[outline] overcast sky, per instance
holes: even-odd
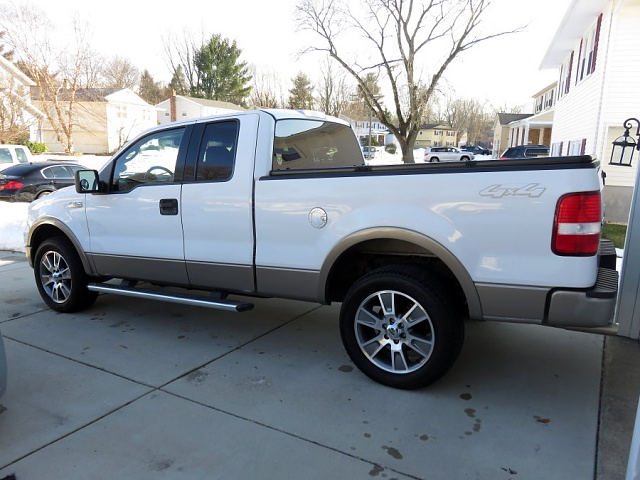
[[[44,10],[56,24],[56,34],[63,35],[69,24],[69,16],[75,12],[88,21],[94,34],[92,38],[94,49],[107,56],[118,55],[129,58],[139,69],[148,69],[157,81],[170,81],[170,75],[165,61],[162,40],[170,32],[179,33],[187,29],[198,33],[203,29],[207,36],[218,33],[227,38],[234,39],[243,52],[242,59],[260,69],[268,69],[277,72],[283,81],[288,81],[299,71],[303,71],[313,79],[317,77],[322,58],[315,54],[307,54],[299,59],[296,54],[314,38],[297,31],[294,16],[294,6],[297,0],[245,0],[194,2],[153,2],[146,0],[113,0],[97,3],[84,0],[29,0]],[[557,79],[557,71],[540,71],[538,67],[571,0],[493,0],[484,22],[484,27],[502,31],[528,25],[524,32],[493,39],[464,52],[447,70],[445,88],[453,88],[458,97],[485,100],[496,106],[530,103],[532,95]]]

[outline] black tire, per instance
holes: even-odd
[[[431,163],[435,162],[438,163],[439,163],[439,158],[437,157],[431,157],[429,161]]]
[[[35,197],[35,199],[39,199],[52,193],[51,191],[40,191]]]
[[[43,242],[37,250],[34,261],[34,272],[36,284],[41,297],[50,308],[56,311],[65,313],[81,311],[93,304],[98,296],[98,292],[88,291],[87,286],[89,279],[84,270],[78,254],[69,241],[63,237],[54,237]]]
[[[464,327],[459,309],[455,307],[451,298],[428,273],[418,268],[403,266],[392,266],[378,269],[360,278],[351,288],[344,299],[340,314],[340,332],[344,347],[355,365],[366,375],[375,381],[394,388],[413,389],[424,387],[440,379],[450,368],[456,360],[464,342]]]
[[[462,156],[460,160],[461,161],[465,161],[465,162],[470,160],[470,157],[466,156]]]

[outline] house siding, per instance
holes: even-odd
[[[608,163],[611,156],[612,141],[623,133],[622,122],[629,117],[638,117],[640,110],[640,56],[630,54],[630,49],[635,49],[640,42],[640,0],[610,1],[602,14],[600,23],[595,17],[590,29],[595,26],[598,31],[595,70],[581,81],[577,79],[578,68],[573,68],[569,92],[559,98],[556,105],[552,143],[558,148],[559,143],[563,145],[562,154],[568,154],[572,145],[582,142],[584,146],[584,153],[596,156],[600,159],[607,176],[606,184],[610,186],[634,186],[636,167],[630,168],[608,167]],[[577,58],[582,38],[574,45],[574,58]]]

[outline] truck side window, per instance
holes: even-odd
[[[146,184],[164,184],[173,182],[179,149],[184,131],[184,127],[176,129],[160,131],[140,139],[128,148],[116,159],[111,183],[112,191],[127,192],[138,186]]]
[[[17,157],[20,163],[28,163],[29,159],[24,149],[20,148],[16,148],[15,151]]]
[[[349,126],[320,120],[304,119],[284,119],[276,122],[272,170],[279,170],[341,167],[359,165],[364,163],[363,155],[355,135]]]
[[[196,168],[196,181],[202,182],[211,181],[225,181],[232,178],[237,147],[238,127],[239,125],[237,121],[222,121],[208,124],[205,128],[200,147]]]

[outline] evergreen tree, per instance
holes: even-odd
[[[251,86],[247,85],[251,78],[249,74],[246,62],[239,61],[242,50],[238,48],[235,41],[231,42],[227,39],[223,39],[220,34],[216,34],[196,52],[194,60],[198,80],[190,95],[196,97],[224,101],[240,104],[244,104],[244,100],[251,93]]]
[[[155,82],[149,71],[145,69],[140,78],[140,85],[138,95],[149,104],[155,105],[166,99],[163,90],[158,82]]]
[[[187,81],[182,66],[178,65],[176,69],[168,86],[169,91],[174,92],[178,95],[186,95],[190,92],[187,86]]]
[[[293,86],[289,91],[289,95],[288,104],[289,108],[294,109],[313,110],[315,101],[313,95],[313,86],[311,81],[304,73],[300,72],[296,77],[292,79]]]

